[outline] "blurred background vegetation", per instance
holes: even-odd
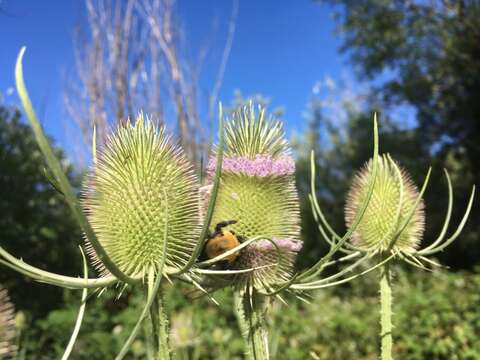
[[[417,184],[421,182],[430,164],[435,171],[425,197],[427,222],[424,245],[428,244],[440,230],[447,204],[447,190],[442,168],[449,169],[454,186],[453,224],[459,223],[471,186],[480,180],[480,4],[476,1],[342,1],[325,1],[332,6],[343,42],[342,50],[349,58],[359,79],[375,80],[360,108],[350,99],[340,103],[347,118],[342,123],[325,110],[325,102],[314,94],[306,108],[307,130],[291,138],[297,163],[297,181],[302,203],[302,228],[305,244],[296,264],[300,269],[311,265],[326,249],[317,231],[306,196],[309,192],[310,150],[315,150],[320,201],[330,222],[339,230],[344,229],[343,211],[344,197],[353,173],[369,158],[372,150],[371,121],[373,110],[381,113],[381,150],[392,154],[410,173]],[[167,22],[176,12],[170,1],[144,1],[144,12],[137,12],[129,6],[98,8],[93,1],[86,1],[90,27],[79,32],[78,50],[85,61],[78,63],[79,88],[66,89],[65,106],[81,130],[86,143],[90,141],[92,118],[99,127],[101,138],[109,126],[142,108],[163,122],[163,104],[174,102],[179,138],[193,160],[204,158],[209,148],[211,135],[199,130],[209,119],[203,119],[195,101],[196,79],[182,50],[175,22]],[[399,359],[480,359],[480,292],[480,213],[479,202],[475,201],[470,219],[460,239],[439,255],[439,260],[451,270],[422,273],[401,267],[396,268],[395,351]],[[2,246],[35,266],[70,275],[78,275],[82,263],[77,247],[83,237],[59,194],[47,181],[42,158],[19,109],[7,104],[0,104],[0,237]],[[287,306],[275,303],[272,309],[271,340],[274,359],[376,359],[377,353],[378,315],[376,311],[377,290],[373,275],[337,289],[319,292],[306,304],[289,297]],[[0,282],[7,289],[19,313],[20,355],[28,359],[59,358],[74,322],[80,294],[38,284],[1,267]],[[218,307],[204,298],[192,302],[190,290],[181,286],[170,290],[173,340],[179,359],[242,359],[242,343],[231,310],[231,299],[227,291],[217,294]],[[109,359],[116,353],[137,318],[142,294],[132,289],[117,300],[114,290],[90,299],[84,324],[72,359]],[[409,127],[388,116],[388,109],[404,103],[414,109],[416,123]],[[121,70],[148,68],[159,82],[146,93],[144,86],[131,87],[136,72]],[[61,149],[56,150],[72,183],[79,189],[85,168],[75,167],[66,160]],[[134,358],[144,358],[141,337],[134,346]],[[230,109],[250,99],[236,93]],[[214,108],[218,95],[215,83],[208,104]],[[237,10],[234,5],[228,33],[234,31]],[[268,99],[260,95],[254,100],[269,107]],[[281,119],[282,109],[269,109]],[[135,46],[124,48],[126,40],[134,42]]]

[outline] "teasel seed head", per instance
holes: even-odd
[[[99,150],[96,162],[84,187],[84,198],[83,205],[93,229],[106,252],[119,269],[129,276],[145,276],[151,267],[157,269],[161,266],[165,231],[167,231],[167,242],[165,264],[168,269],[179,269],[187,263],[199,238],[200,230],[198,184],[193,169],[181,149],[173,144],[171,138],[167,136],[163,127],[157,128],[152,121],[140,114],[134,124],[128,123],[118,127],[116,131],[107,138],[104,146]],[[90,253],[100,270],[105,272],[103,265],[99,262],[91,248]]]
[[[15,329],[15,322],[14,309],[11,303],[6,290],[0,287],[0,358],[3,359],[13,358],[15,355],[17,350],[14,342],[16,334]]]
[[[228,227],[237,234],[247,239],[255,237],[265,237],[270,240],[261,240],[252,243],[243,249],[233,265],[236,270],[263,267],[252,272],[235,276],[235,285],[242,286],[248,283],[259,289],[264,289],[287,280],[291,277],[296,254],[302,246],[299,224],[299,205],[294,176],[295,165],[280,122],[265,118],[265,112],[262,108],[257,115],[252,104],[235,111],[225,127],[226,145],[222,167],[221,181],[211,225],[213,227],[221,221],[236,220],[237,223]],[[215,168],[215,160],[213,156],[207,167],[208,178],[212,178]]]
[[[404,225],[412,211],[419,193],[417,188],[406,171],[398,166],[398,164],[387,155],[383,155],[379,160],[378,172],[374,187],[373,193],[365,213],[352,238],[354,244],[367,250],[383,252],[388,249],[391,243],[395,239],[393,251],[413,252],[418,248],[424,231],[425,217],[423,200],[418,204],[406,226]],[[351,226],[361,204],[367,195],[369,176],[372,170],[372,159],[355,176],[348,194],[345,209],[346,225]]]

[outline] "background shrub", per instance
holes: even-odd
[[[397,267],[395,271],[395,305],[394,310],[395,334],[394,352],[399,359],[478,359],[480,355],[480,344],[477,337],[480,332],[480,295],[478,291],[480,284],[480,274],[437,272],[411,272]],[[349,286],[333,290],[320,291],[306,303],[293,298],[286,298],[288,305],[275,301],[271,311],[270,340],[273,359],[298,360],[309,359],[377,359],[379,320],[376,275],[363,278]],[[182,286],[175,288],[169,287],[167,296],[170,303],[172,342],[180,359],[243,359],[242,341],[232,309],[231,295],[227,289],[215,294],[219,307],[204,297],[191,302],[191,289]],[[86,317],[72,359],[105,359],[115,356],[138,317],[141,294],[129,292],[116,302],[114,292],[110,291],[99,299],[94,296],[87,305]],[[63,351],[63,347],[68,340],[78,307],[79,293],[66,292],[64,297],[66,305],[64,309],[51,311],[45,319],[30,323],[23,346],[27,351],[27,358],[33,354],[42,354],[39,359],[59,358]],[[140,337],[133,346],[132,359],[144,359],[143,345],[144,338]]]

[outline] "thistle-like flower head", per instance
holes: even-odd
[[[0,359],[6,359],[14,356],[16,352],[16,348],[14,344],[15,332],[15,324],[14,311],[13,306],[10,301],[6,290],[0,287]]]
[[[116,131],[108,137],[103,148],[99,149],[98,159],[84,187],[84,206],[89,220],[100,242],[111,259],[124,273],[133,276],[144,276],[150,268],[158,269],[161,265],[165,238],[167,242],[165,264],[167,268],[176,269],[185,265],[190,257],[200,234],[198,188],[198,184],[192,168],[180,148],[174,146],[163,128],[158,128],[147,118],[140,114],[134,123],[118,127]],[[103,270],[101,262],[96,259],[96,264]]]
[[[221,182],[211,227],[220,222],[234,220],[238,222],[229,228],[246,239],[261,237],[267,238],[252,243],[242,250],[234,265],[236,269],[263,267],[250,273],[236,277],[240,284],[247,280],[258,288],[262,288],[285,281],[290,277],[295,255],[302,246],[299,229],[299,205],[294,179],[295,166],[280,122],[265,118],[264,109],[256,114],[252,104],[235,111],[232,118],[225,126],[226,145],[222,168]],[[207,168],[207,173],[212,179],[216,161],[212,157]]]
[[[385,155],[379,159],[379,166],[372,196],[362,219],[353,235],[352,241],[355,245],[370,251],[384,251],[388,249],[393,240],[394,245],[392,249],[412,253],[419,246],[424,230],[425,217],[423,201],[421,201],[415,209],[415,204],[419,195],[419,191],[406,171],[400,168],[397,163],[388,156]],[[368,181],[372,170],[372,161],[370,160],[355,176],[347,197],[345,210],[347,226],[351,226],[360,205],[364,201],[367,194]]]

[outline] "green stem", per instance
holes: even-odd
[[[251,360],[269,360],[268,335],[264,317],[265,309],[265,297],[259,294],[252,289],[252,292],[244,291],[235,292],[235,309],[238,323],[243,336],[246,350],[246,359]]]
[[[161,289],[155,297],[154,304],[151,310],[152,327],[155,340],[156,351],[157,355],[156,359],[161,360],[168,360],[171,358],[171,354],[169,344],[169,325],[168,318],[165,311],[164,300],[163,295]]]
[[[144,322],[143,326],[145,338],[146,340],[146,352],[147,360],[155,360],[154,349],[155,349],[153,332],[151,327],[152,323],[152,322],[148,323]],[[150,318],[151,320],[151,315]]]
[[[87,298],[88,289],[84,288],[82,292],[81,303],[74,328],[72,334],[62,357],[62,360],[67,360],[70,356],[76,341],[84,316]],[[82,256],[83,262],[84,278],[88,280],[88,264],[84,253],[81,247],[79,247]]]
[[[148,276],[147,299],[146,303],[138,320],[128,338],[125,342],[115,360],[123,360],[136,337],[141,327],[143,320],[147,317],[154,302],[155,295],[160,291],[160,286],[163,275],[155,275],[155,269],[151,268]],[[163,269],[163,263],[162,266]]]
[[[150,314],[152,337],[152,341],[154,352],[154,354],[158,353],[159,345],[159,314],[158,301],[156,296],[155,296],[153,304],[150,310]]]
[[[392,334],[392,298],[390,266],[388,262],[382,268],[380,280],[380,291],[381,313],[381,360],[392,360],[392,347],[393,343]]]

